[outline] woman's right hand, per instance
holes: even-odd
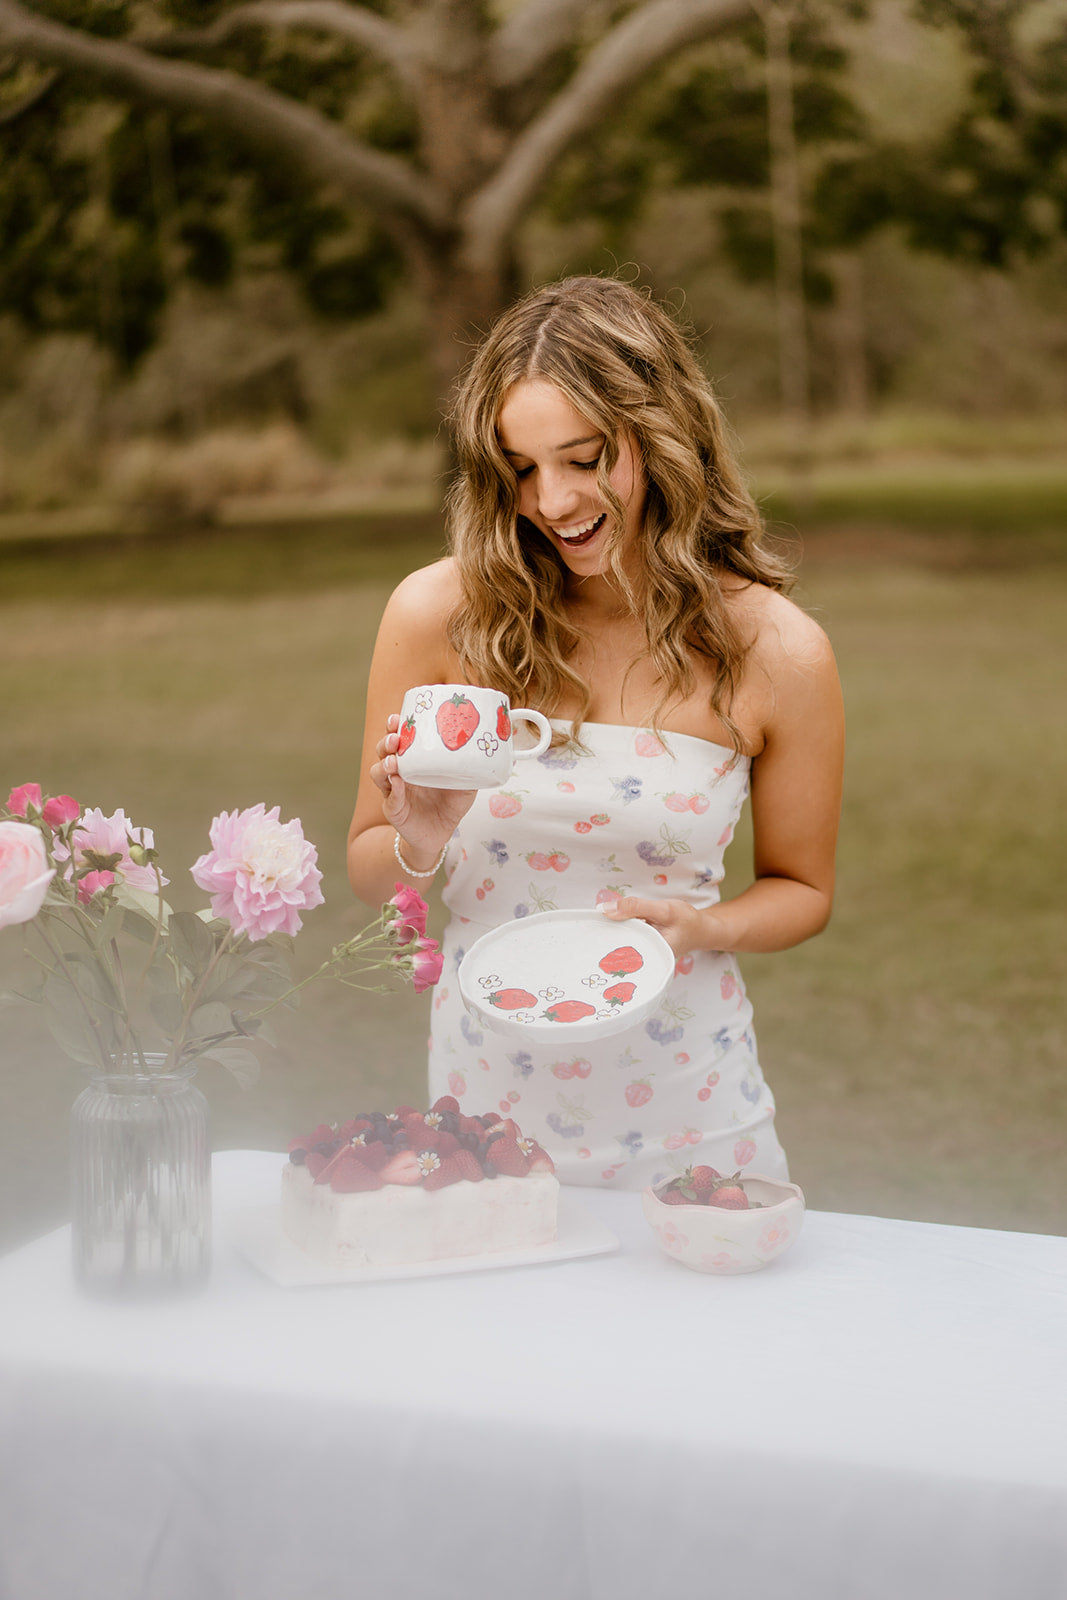
[[[478,790],[448,790],[428,788],[408,783],[399,775],[397,758],[400,718],[397,713],[387,718],[387,734],[376,744],[377,759],[370,768],[370,777],[382,796],[382,809],[386,819],[413,852],[423,852],[430,857],[437,858],[447,845],[460,821],[473,804]]]

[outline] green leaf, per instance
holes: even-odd
[[[122,930],[126,916],[126,912],[122,906],[116,904],[108,907],[104,914],[95,926],[93,943],[98,947],[102,944],[112,940],[117,939]]]
[[[215,950],[215,941],[207,926],[192,912],[172,912],[168,925],[168,938],[172,951],[181,962],[195,971],[203,970],[211,960]]]
[[[118,879],[113,887],[114,898],[118,905],[147,916],[154,925],[158,920],[162,908],[162,923],[165,928],[171,915],[169,906],[161,895],[133,887],[122,879]]]
[[[46,1013],[46,1024],[54,1040],[67,1055],[80,1063],[103,1068],[107,1065],[108,1048],[110,1041],[106,1039],[98,1046],[92,1029],[85,1022],[79,1023],[63,1012],[50,1008]]]
[[[277,1033],[268,1018],[241,1018],[242,1024],[259,1040],[273,1047],[277,1045]]]
[[[256,975],[255,990],[257,997],[261,997],[265,1000],[278,1000],[293,987],[291,977],[288,973],[280,974],[269,971]]]
[[[124,931],[131,934],[146,945],[151,945],[156,938],[157,930],[155,919],[140,911],[127,907],[125,911]]]
[[[116,1004],[116,996],[112,984],[95,964],[69,951],[66,955],[66,963],[71,976],[50,973],[44,983],[43,994],[46,1005],[71,1014],[83,1013],[86,1006],[95,1014],[109,1013]]]
[[[257,967],[234,955],[226,955],[216,963],[209,982],[204,991],[204,1000],[228,1001],[256,989],[262,978]]]
[[[149,1007],[152,1017],[166,1035],[171,1036],[177,1033],[182,1021],[184,1010],[181,1000],[176,994],[158,994],[151,999]]]
[[[208,1061],[212,1061],[225,1068],[242,1087],[249,1087],[257,1081],[260,1073],[260,1062],[254,1053],[246,1047],[228,1046],[215,1048],[201,1059]]]
[[[190,1035],[195,1038],[206,1038],[223,1034],[232,1035],[238,1033],[239,1029],[229,1008],[220,1002],[212,1001],[197,1008],[191,1016],[189,1029]]]

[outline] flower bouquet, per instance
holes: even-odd
[[[246,1083],[258,1072],[257,1042],[274,1042],[268,1014],[280,1005],[293,1005],[304,987],[327,977],[364,989],[368,973],[381,970],[410,979],[418,992],[436,982],[442,968],[439,946],[426,936],[426,905],[414,890],[400,885],[374,921],[336,947],[317,969],[296,982],[291,975],[292,944],[305,912],[323,902],[315,847],[305,839],[299,819],[282,823],[277,807],[220,814],[210,824],[211,849],[193,864],[192,878],[210,897],[210,910],[173,911],[162,894],[169,881],[160,871],[151,829],[135,827],[120,809],[108,817],[65,796],[44,797],[37,783],[13,789],[0,813],[0,928],[22,923],[37,939],[26,938],[26,953],[38,969],[35,982],[22,992],[0,992],[0,1004],[21,1001],[39,1005],[56,1042],[72,1058],[101,1072],[136,1072],[180,1069],[210,1058]]]
[[[274,1043],[270,1014],[279,1006],[295,1006],[301,989],[329,977],[350,986],[384,992],[386,985],[366,981],[375,972],[407,978],[421,992],[441,976],[441,950],[426,934],[427,907],[416,891],[399,884],[374,921],[337,946],[317,968],[298,981],[292,974],[293,943],[304,913],[323,902],[316,852],[297,819],[285,823],[262,805],[215,817],[210,828],[210,849],[191,866],[192,879],[209,895],[209,906],[198,912],[174,910],[168,903],[151,829],[134,826],[122,811],[83,810],[71,796],[45,796],[34,782],[13,789],[0,813],[0,929],[20,924],[34,977],[22,990],[0,992],[0,1005],[22,1002],[38,1007],[58,1046],[94,1074],[73,1110],[74,1268],[83,1287],[106,1290],[185,1287],[206,1277],[209,1257],[209,1151],[206,1102],[190,1080],[200,1062],[215,1062],[246,1084],[258,1074],[260,1047]]]

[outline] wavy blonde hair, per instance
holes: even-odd
[[[518,481],[502,450],[497,430],[500,411],[513,385],[532,378],[552,383],[607,441],[598,466],[598,488],[615,521],[609,561],[623,601],[644,624],[648,653],[664,689],[653,714],[653,728],[671,704],[693,693],[695,656],[712,668],[711,704],[738,751],[742,740],[729,711],[749,646],[723,600],[722,579],[729,574],[783,591],[791,582],[788,567],[764,547],[762,518],[739,474],[716,399],[679,325],[646,294],[611,278],[575,277],[538,289],[503,313],[477,351],[459,385],[450,415],[459,471],[448,498],[450,545],[464,596],[450,620],[450,639],[470,681],[498,687],[514,701],[555,714],[568,693],[576,699],[575,737],[592,701],[589,686],[570,663],[582,635],[566,611],[566,568],[553,546],[518,510]],[[642,533],[644,561],[635,586],[622,570],[618,543],[625,509],[608,482],[623,436],[630,436],[643,465],[647,486]]]

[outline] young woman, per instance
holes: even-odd
[[[372,905],[388,897],[399,875],[422,886],[443,867],[450,914],[430,1047],[430,1097],[451,1091],[474,1111],[509,1102],[522,1129],[551,1151],[563,1181],[635,1188],[694,1163],[787,1175],[735,952],[784,950],[821,931],[830,916],[843,752],[843,710],[831,648],[819,627],[784,596],[787,572],[761,545],[761,519],[735,468],[714,397],[676,323],[648,297],[613,279],[576,278],[536,291],[503,315],[474,356],[452,414],[460,472],[450,502],[451,556],[404,579],[387,605],[372,662],[362,780],[349,837],[349,874],[356,893]],[[544,909],[596,907],[620,923],[640,917],[661,931],[677,955],[676,975],[660,1010],[642,1025],[579,1049],[540,1047],[479,1029],[464,1011],[454,976],[463,953],[488,927]],[[489,685],[553,718],[553,747],[519,766],[506,790],[456,793],[408,786],[397,776],[398,710],[408,687],[437,681]],[[754,832],[755,883],[733,899],[719,899],[723,854],[749,791]]]

